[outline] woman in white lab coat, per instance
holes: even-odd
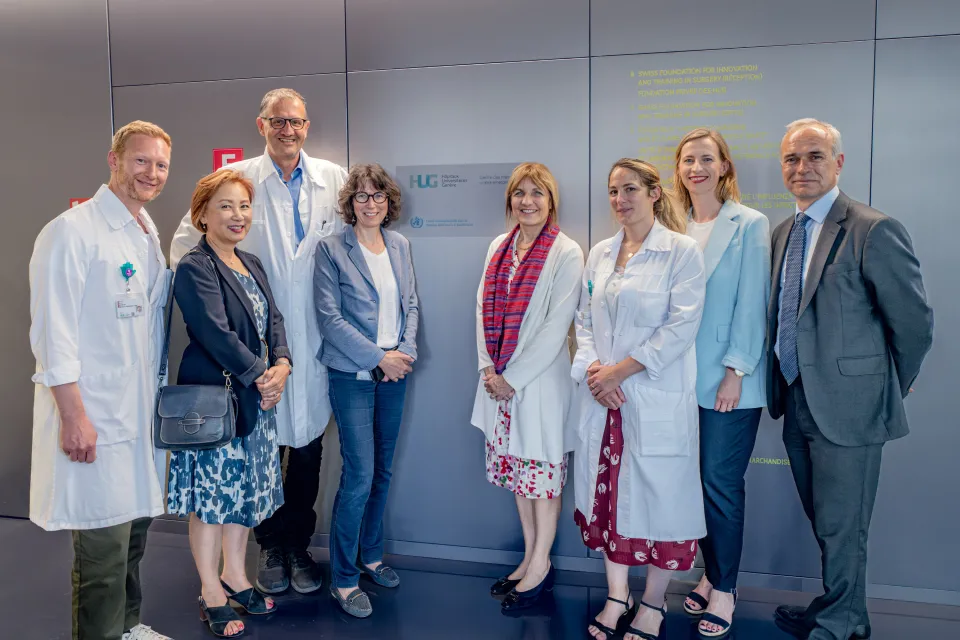
[[[587,547],[604,553],[609,593],[606,605],[587,630],[595,639],[606,640],[626,630],[625,640],[655,640],[665,617],[665,591],[674,572],[692,569],[698,541],[706,532],[699,472],[695,341],[701,318],[705,294],[704,260],[695,240],[684,235],[685,219],[664,191],[657,169],[643,161],[625,158],[614,163],[608,177],[608,194],[612,212],[622,227],[617,236],[601,241],[591,250],[582,279],[581,301],[576,320],[578,347],[571,374],[577,383],[578,441],[575,458],[576,520]],[[645,593],[637,603],[629,592],[628,569],[648,564]]]
[[[555,179],[545,165],[525,162],[514,169],[506,189],[506,214],[513,227],[509,233],[496,237],[489,247],[477,299],[477,343],[480,373],[471,424],[484,431],[486,442],[486,474],[489,482],[514,493],[526,547],[523,562],[511,573],[497,581],[490,590],[493,595],[506,596],[501,605],[508,611],[528,608],[553,587],[554,571],[549,556],[561,507],[561,492],[567,477],[567,454],[572,448],[572,438],[564,435],[573,387],[568,376],[570,360],[567,338],[579,298],[579,282],[583,266],[583,254],[578,244],[560,231],[557,225],[558,191]]]

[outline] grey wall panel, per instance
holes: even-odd
[[[960,561],[954,547],[960,531],[960,515],[955,506],[956,451],[960,451],[960,434],[956,427],[955,387],[960,359],[960,303],[956,300],[958,260],[955,235],[948,231],[955,226],[954,169],[952,161],[960,135],[955,106],[960,100],[956,63],[960,56],[960,37],[942,37],[878,42],[873,187],[873,206],[903,222],[911,236],[922,267],[926,289],[935,312],[936,330],[934,346],[906,404],[912,434],[885,447],[881,487],[874,516],[869,579],[874,583],[960,591]],[[920,565],[900,552],[906,540],[917,552],[937,560],[936,571]],[[907,166],[922,167],[911,182]]]
[[[344,0],[273,0],[266,2],[255,0],[166,0],[162,2],[144,2],[140,0],[109,0],[110,37],[114,86],[206,80],[287,76],[345,71],[344,20]]]
[[[397,166],[535,161],[545,162],[556,175],[561,191],[561,227],[572,237],[586,246],[588,221],[587,167],[588,149],[587,60],[558,61],[353,73],[348,74],[349,95],[350,155],[352,162],[379,162],[392,172]],[[478,379],[475,328],[476,294],[489,237],[416,237],[411,241],[421,305],[420,356],[407,396],[407,409],[399,443],[385,528],[387,539],[492,549],[522,550],[522,540],[513,495],[487,484],[484,477],[484,437],[469,421]],[[567,490],[556,552],[562,555],[587,555],[572,520],[572,491]],[[443,96],[443,100],[425,100],[423,96]],[[499,208],[489,215],[503,216]]]
[[[691,0],[682,3],[660,2],[639,2],[635,0],[593,0],[591,4],[591,55],[600,55],[699,50],[754,46],[815,43],[870,39],[874,37],[875,19],[875,0],[807,0],[800,4],[792,0],[741,0],[719,3],[714,0]]]
[[[0,102],[0,120],[7,124],[0,167],[0,190],[5,202],[0,217],[5,231],[0,236],[0,326],[0,353],[9,365],[0,383],[0,406],[4,406],[4,445],[0,450],[0,516],[28,516],[30,454],[34,387],[30,380],[34,361],[29,342],[29,300],[28,265],[36,236],[45,224],[69,207],[70,198],[91,196],[110,178],[106,158],[111,143],[110,98],[107,46],[107,23],[103,0],[60,0],[41,3],[0,2],[0,86],[4,97]]]
[[[877,38],[889,38],[951,34],[960,34],[960,4],[954,0],[877,0]]]
[[[657,164],[665,178],[672,175],[674,150],[679,137],[696,126],[716,127],[724,132],[732,148],[745,203],[767,214],[773,226],[792,214],[794,205],[783,185],[777,154],[785,124],[800,117],[816,116],[834,123],[843,133],[847,161],[840,184],[851,196],[865,201],[869,193],[873,59],[873,42],[859,42],[755,49],[621,56],[593,59],[591,98],[592,108],[591,240],[594,244],[617,230],[606,197],[606,178],[611,163],[621,156],[641,157]],[[780,424],[764,418],[754,455],[758,459],[748,473],[748,504],[743,571],[807,577],[819,577],[819,554],[796,493],[780,436]],[[819,68],[816,92],[794,91],[794,80],[810,68]],[[724,66],[757,67],[733,73],[709,70]],[[692,89],[701,93],[682,94]]]
[[[733,151],[745,203],[768,214],[774,226],[794,211],[783,185],[778,159],[779,145],[786,124],[800,117],[816,117],[830,121],[842,131],[847,158],[841,185],[851,196],[865,201],[869,196],[873,62],[873,42],[850,43],[593,58],[591,87],[592,242],[611,236],[615,230],[606,195],[606,180],[610,165],[621,156],[640,157],[655,163],[665,179],[672,174],[674,147],[683,134],[699,125],[718,128],[724,133]],[[804,76],[810,68],[817,68],[817,91],[797,91],[794,79]],[[730,73],[723,68],[741,69]]]
[[[473,0],[469,2],[451,2],[447,0],[347,0],[347,38],[349,70],[392,69],[409,67],[588,56],[589,21],[589,0]]]

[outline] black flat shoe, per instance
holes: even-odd
[[[782,631],[799,639],[805,640],[815,626],[815,623],[811,623],[807,615],[807,608],[802,606],[781,605],[775,610],[774,620],[777,627]],[[869,640],[871,633],[870,625],[861,625],[856,628],[848,640]]]
[[[207,623],[210,630],[215,636],[223,638],[236,638],[244,635],[245,629],[231,635],[226,634],[225,630],[230,622],[242,622],[240,618],[229,604],[217,607],[208,607],[201,596],[199,599],[200,615],[201,621]]]
[[[520,581],[519,579],[515,580],[511,579],[506,575],[498,580],[491,586],[490,591],[491,595],[496,597],[508,595],[516,586]]]
[[[552,564],[546,576],[537,586],[530,590],[522,592],[519,592],[515,589],[508,593],[500,605],[504,611],[516,611],[529,608],[536,605],[545,594],[553,590],[555,579],[555,569]]]
[[[236,604],[243,608],[246,613],[253,615],[266,615],[274,613],[277,609],[276,602],[271,608],[267,603],[266,598],[254,589],[250,588],[240,592],[235,592],[222,579],[220,583],[230,601],[236,602]]]
[[[623,605],[625,609],[624,613],[619,617],[615,627],[611,628],[599,622],[595,616],[590,625],[595,627],[607,637],[603,640],[611,640],[621,634],[621,629],[631,621],[636,614],[638,609],[638,605],[636,601],[630,606],[628,597],[628,601],[623,601],[610,597],[607,600]],[[592,638],[597,638],[588,632],[588,635]]]

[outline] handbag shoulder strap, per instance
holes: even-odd
[[[158,376],[158,385],[162,386],[164,378],[166,377],[168,370],[168,357],[169,353],[172,312],[174,300],[174,286],[176,278],[176,272],[175,272],[167,295],[164,326],[164,339],[159,371]],[[184,255],[197,254],[202,255],[209,260],[214,269],[219,292],[223,299],[223,291],[219,276],[216,272],[216,265],[212,258],[206,253],[194,248]],[[227,379],[227,384],[229,387],[229,374],[224,372]]]

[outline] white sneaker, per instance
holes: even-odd
[[[172,638],[161,634],[151,629],[152,628],[143,624],[138,624],[138,625],[122,636],[122,640],[172,640]]]

